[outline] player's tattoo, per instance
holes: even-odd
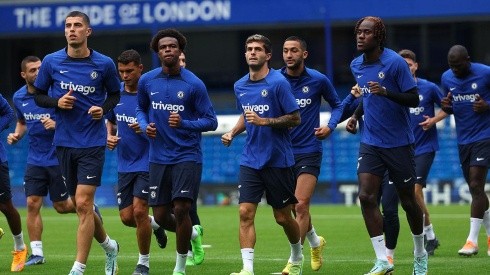
[[[285,128],[294,127],[300,124],[301,120],[299,111],[295,111],[295,112],[288,114],[275,118],[267,118],[267,125],[274,128]]]

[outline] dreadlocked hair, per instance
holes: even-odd
[[[373,29],[374,35],[378,40],[381,47],[383,47],[386,41],[386,29],[384,24],[381,18],[372,16],[367,16],[362,18],[356,23],[356,24],[354,33],[357,34],[357,32],[361,23],[365,20],[369,20],[374,22],[375,23]]]

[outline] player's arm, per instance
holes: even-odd
[[[102,106],[103,114],[106,114],[111,110],[119,103],[120,99],[120,91],[114,91],[116,92],[108,93],[108,94]]]
[[[263,119],[259,121],[262,123],[257,124],[253,123],[256,125],[263,126],[268,126],[274,128],[288,128],[297,126],[301,123],[301,119],[299,110],[297,110],[293,112],[276,118],[263,118]],[[247,121],[249,121],[249,116],[256,116],[255,112],[251,111],[247,111],[246,113]]]
[[[234,137],[245,131],[245,120],[243,115],[240,115],[240,116],[235,126],[228,132],[222,135],[221,140],[224,146],[230,146]]]
[[[106,124],[107,132],[107,147],[109,150],[113,150],[117,145],[118,141],[119,138],[116,136],[117,132],[117,124],[108,119],[107,120]]]
[[[3,130],[8,128],[10,123],[11,123],[15,116],[13,109],[3,96],[0,95],[0,131],[4,131]]]
[[[369,88],[372,94],[383,96],[403,106],[410,107],[416,107],[420,104],[419,95],[416,87],[413,88],[403,93],[389,91],[386,87],[382,86],[378,82],[368,81]]]
[[[23,138],[27,130],[27,126],[25,120],[21,119],[18,119],[16,125],[15,129],[13,133],[9,133],[7,137],[7,143],[11,145],[16,143]]]

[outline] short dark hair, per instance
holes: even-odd
[[[412,61],[416,62],[416,55],[413,51],[406,49],[404,49],[398,52],[398,54],[404,58],[407,58],[412,60]]]
[[[161,30],[154,36],[153,37],[150,43],[150,47],[156,54],[158,51],[158,44],[159,40],[165,37],[172,37],[176,39],[177,39],[180,51],[184,51],[187,43],[186,37],[181,33],[177,30],[172,28],[168,28],[168,29]]]
[[[27,56],[22,60],[21,65],[21,71],[24,73],[27,67],[27,63],[29,63],[41,61],[39,57],[35,56]]]
[[[375,38],[378,38],[379,44],[382,48],[383,47],[386,41],[386,29],[384,24],[381,18],[372,16],[367,16],[362,18],[356,23],[354,32],[357,36],[357,32],[361,23],[365,20],[370,20],[374,22],[375,24],[373,29]]]
[[[245,49],[246,49],[248,44],[252,42],[262,42],[266,53],[272,53],[272,45],[270,40],[266,37],[260,34],[255,34],[248,37],[245,42]]]
[[[285,39],[287,40],[284,41],[296,41],[300,43],[300,46],[303,51],[306,51],[307,49],[307,44],[305,40],[304,39],[297,36],[291,36]]]
[[[70,11],[65,18],[65,22],[67,17],[81,17],[86,24],[90,27],[90,20],[88,16],[88,15],[80,11]]]
[[[139,53],[136,50],[132,49],[129,50],[124,51],[118,56],[117,61],[119,63],[121,63],[126,65],[132,62],[134,62],[136,66],[141,64],[141,57]]]

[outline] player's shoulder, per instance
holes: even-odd
[[[196,75],[191,71],[185,68],[181,68],[181,72],[180,73],[183,80],[187,82],[193,86],[205,86],[204,82]]]
[[[24,98],[27,92],[27,87],[28,86],[24,85],[16,91],[13,95],[13,99],[14,101],[17,100]]]

